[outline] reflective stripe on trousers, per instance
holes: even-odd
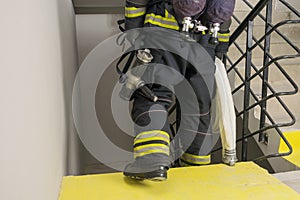
[[[211,163],[211,155],[195,155],[187,153],[185,153],[181,156],[180,161],[180,165],[183,166],[193,166],[202,165],[206,165]]]
[[[170,139],[168,133],[165,132],[160,130],[152,130],[154,131],[149,131],[143,132],[137,135],[134,141],[134,156],[135,158],[151,154],[161,153],[166,155],[169,156],[169,151]]]

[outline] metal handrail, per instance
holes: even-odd
[[[276,62],[279,60],[286,59],[295,58],[300,56],[300,51],[298,48],[297,50],[298,54],[295,55],[291,55],[279,56],[275,58],[272,58],[272,59],[267,65],[263,67],[250,77],[246,80],[244,81],[249,81],[256,77],[259,74],[266,68],[268,67],[275,62]],[[260,39],[249,49],[251,51],[256,47],[269,35],[277,28],[283,25],[296,23],[300,23],[300,20],[286,20],[277,24],[269,31]],[[234,89],[233,93],[241,88],[244,84],[244,83]],[[292,85],[298,89],[297,85],[293,81]],[[242,57],[245,57],[245,55],[244,53]]]
[[[231,45],[241,34],[244,30],[246,27],[247,29],[248,22],[253,20],[263,9],[267,4],[270,1],[268,0],[262,0],[258,2],[258,3],[252,10],[239,26],[233,33],[230,38],[229,45]]]
[[[295,51],[299,52],[299,48],[292,44],[290,40],[278,30],[275,29],[275,32],[283,38],[281,39],[284,39],[291,47],[295,49]],[[284,4],[290,8],[293,8],[292,12],[300,18],[300,13],[296,10],[289,4],[286,1],[282,0],[280,1],[285,3]],[[250,7],[248,8],[254,9],[254,8],[251,4],[251,3],[245,0],[243,0],[247,5],[248,6]],[[259,13],[258,16],[264,21],[266,21],[266,18],[262,15]],[[268,26],[271,26],[269,27],[273,28],[273,25],[269,23],[268,22]]]
[[[283,34],[276,28],[287,24],[300,23],[300,20],[288,20],[282,21],[273,26],[270,22],[270,9],[272,9],[272,0],[262,0],[258,2],[256,6],[253,7],[248,1],[243,0],[252,10],[241,23],[236,16],[232,18],[240,24],[230,38],[230,45],[234,44],[242,55],[234,64],[227,55],[225,57],[225,61],[229,60],[230,66],[227,72],[234,70],[243,83],[233,90],[233,94],[244,86],[246,87],[244,93],[248,92],[249,94],[244,96],[244,110],[236,114],[239,116],[244,115],[243,120],[243,126],[248,126],[248,115],[249,110],[257,106],[261,106],[261,117],[265,115],[272,124],[269,126],[262,126],[260,129],[248,134],[244,133],[246,129],[249,131],[249,127],[243,127],[243,132],[243,136],[236,141],[238,142],[243,141],[242,156],[242,160],[246,160],[247,149],[245,143],[247,143],[247,138],[251,137],[257,134],[260,134],[265,131],[274,128],[287,146],[289,150],[283,153],[274,153],[260,157],[253,160],[258,161],[272,157],[276,157],[290,155],[292,152],[292,147],[279,128],[280,127],[289,126],[294,124],[296,120],[292,113],[281,99],[279,96],[297,94],[298,88],[296,84],[277,61],[285,59],[300,57],[300,53],[299,48],[295,45]],[[270,40],[270,34],[275,32],[292,48],[297,52],[295,55],[283,55],[273,58],[269,51],[269,48],[270,42],[265,43],[265,47],[260,42]],[[276,92],[268,82],[268,69],[273,63],[282,73],[290,83],[294,89],[292,91],[284,92]],[[292,121],[285,123],[276,123],[266,109],[266,102],[272,98],[276,98],[285,111],[290,117]],[[250,86],[250,81],[256,77],[260,77],[263,81],[263,86],[271,91],[271,95],[267,95],[266,88],[261,100],[257,98]],[[266,33],[258,40],[251,34],[253,21],[258,16],[266,22]],[[251,51],[257,47],[258,47],[264,51],[265,59],[263,67],[259,69],[251,62]],[[245,53],[236,42],[237,39],[246,28],[247,30],[247,41],[255,40],[255,44],[252,45],[248,43]],[[246,73],[244,78],[236,68],[237,65],[246,57],[246,68],[250,67]],[[300,13],[288,3],[284,0],[278,0],[297,16],[300,17]],[[254,97],[255,103],[249,106],[249,100],[245,99],[246,98],[250,98],[250,93]],[[267,6],[266,17],[263,16],[259,13]],[[252,76],[249,72],[250,68],[254,68],[255,72]],[[260,124],[266,123],[264,122]],[[220,148],[215,150],[219,150]]]

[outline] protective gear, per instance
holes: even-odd
[[[146,179],[154,181],[163,181],[167,179],[167,172],[168,168],[164,166],[149,167],[149,165],[146,165],[144,161],[140,162],[142,164],[138,164],[137,165],[138,161],[134,161],[136,162],[130,164],[126,166],[124,173],[125,176],[133,179],[142,180]],[[139,170],[144,169],[141,171]]]
[[[143,26],[146,12],[148,2],[150,1],[148,0],[126,0],[125,11],[125,30],[129,30],[135,28],[139,28]]]
[[[171,3],[172,2],[164,0],[166,1],[155,2],[148,6],[147,9],[145,17],[144,26],[145,27],[154,27],[152,26],[158,27],[156,26],[160,27],[174,30],[178,31],[179,30],[179,26],[177,21],[173,14],[170,11],[172,10],[168,9],[168,5],[169,7]]]
[[[181,167],[196,166],[206,165],[211,163],[211,156],[209,155],[204,156],[196,155],[185,153],[180,157],[180,158],[179,162]]]
[[[157,26],[174,30],[180,30],[179,24],[177,21],[178,19],[181,24],[183,18],[179,19],[172,10],[177,10],[177,12],[182,12],[180,5],[188,6],[190,3],[193,4],[193,2],[198,5],[197,8],[200,9],[205,9],[199,12],[203,12],[199,18],[202,24],[204,25],[216,23],[220,23],[220,31],[217,33],[218,37],[218,44],[207,44],[206,40],[210,39],[205,35],[210,33],[201,33],[194,37],[198,38],[197,41],[206,48],[210,55],[214,58],[216,52],[218,57],[222,58],[222,55],[228,51],[229,37],[229,29],[231,22],[230,18],[233,12],[235,4],[235,0],[222,1],[220,0],[211,0],[206,2],[206,9],[205,7],[205,1],[201,0],[197,3],[193,0],[188,1],[178,0],[174,0],[172,8],[170,0],[158,0],[154,1],[144,0],[127,0],[125,10],[125,29],[128,30],[135,28],[154,26]],[[206,30],[202,27],[201,25],[201,30]],[[190,9],[193,10],[194,6]],[[187,15],[186,17],[192,17]],[[137,36],[131,36],[134,37],[139,37]],[[177,3],[175,6],[175,1]],[[215,48],[215,52],[213,52]]]
[[[210,105],[213,94],[214,80],[214,66],[212,62],[210,66],[206,61],[207,55],[203,54],[197,57],[197,63],[201,66],[205,66],[208,70],[207,74],[200,74],[195,71],[192,66],[183,59],[169,52],[161,50],[151,49],[151,53],[154,58],[153,63],[166,65],[171,67],[177,71],[182,72],[194,90],[188,91],[184,90],[180,84],[175,86],[175,90],[184,91],[186,96],[192,95],[188,92],[190,92],[196,95],[197,105],[195,105],[193,101],[188,98],[184,99],[183,105],[179,105],[184,112],[180,124],[183,134],[179,135],[182,148],[186,152],[181,159],[192,165],[206,164],[210,163],[210,159],[201,161],[202,155],[208,156],[213,147],[213,141],[220,133],[212,133],[209,127],[210,121]],[[137,135],[134,141],[134,153],[136,157],[136,161],[132,164],[128,164],[123,175],[131,177],[153,179],[161,172],[158,168],[170,165],[169,154],[169,138],[167,133],[171,132],[170,130],[167,111],[173,101],[173,93],[165,87],[154,83],[150,88],[158,98],[157,102],[150,101],[140,94],[135,95],[132,111],[132,118],[136,125],[135,130]],[[172,74],[168,74],[153,70],[151,77],[166,79],[164,77],[176,77]],[[141,159],[151,163],[148,159],[152,159],[152,161],[156,165],[153,167],[148,167],[142,164]],[[184,105],[198,106],[198,109],[190,108],[184,109]],[[160,130],[155,130],[162,125],[161,121],[166,122]],[[197,52],[190,52],[189,55],[197,55]],[[200,121],[197,126],[193,125],[195,121]],[[206,84],[213,88],[209,91]],[[201,110],[200,114],[195,110]],[[190,143],[191,136],[193,138]]]
[[[134,143],[134,149],[135,161],[125,168],[124,175],[133,178],[156,180],[166,179],[167,175],[167,168],[171,165],[169,157],[170,143],[168,133],[171,133],[169,124],[167,111],[173,101],[173,94],[168,88],[158,84],[150,84],[149,86],[152,91],[158,98],[157,102],[150,101],[142,95],[137,93],[134,97],[132,112],[132,118],[136,125],[135,129],[136,135]],[[184,118],[180,119],[180,127],[185,127],[184,134],[179,135],[182,148],[184,152],[180,158],[181,165],[198,165],[209,164],[211,160],[210,153],[214,145],[214,140],[218,137],[219,133],[211,129],[209,125],[211,121],[215,116],[211,118],[211,106],[214,93],[206,87],[214,88],[214,73],[215,65],[210,66],[206,63],[201,62],[207,59],[200,59],[208,55],[197,55],[200,53],[190,52],[188,53],[199,57],[199,61],[199,65],[209,69],[209,73],[204,75],[197,73],[187,61],[178,56],[166,51],[155,49],[151,49],[151,53],[154,57],[152,63],[162,64],[171,67],[182,74],[186,78],[193,89],[197,99],[199,108],[197,109],[190,109],[188,113],[181,113],[180,108],[177,109],[178,113],[184,115]],[[167,0],[155,1],[151,3],[145,1],[141,4],[135,3],[139,0],[127,0],[125,11],[125,27],[127,31],[132,28],[145,27],[159,27],[179,31],[181,22],[176,22],[180,18],[194,16],[202,12],[205,5],[205,0],[173,0],[173,11],[171,2]],[[206,50],[214,60],[216,44],[209,44],[210,34],[200,27],[202,31],[193,36]],[[222,139],[223,145],[227,147],[223,152],[231,152],[232,142],[235,143],[232,139],[225,134],[235,134],[235,132],[226,132]],[[232,157],[224,156],[224,161],[228,164],[235,162]],[[191,105],[190,99],[187,98],[184,100],[187,105]],[[218,34],[220,40],[226,41],[226,35],[223,37]],[[194,121],[199,121],[197,128],[193,127]],[[195,136],[191,143],[187,140],[194,134]],[[152,72],[159,76],[159,71]],[[167,77],[174,77],[171,73]],[[162,120],[165,123],[161,126]],[[198,109],[200,113],[195,113]],[[222,29],[222,23],[220,28]]]
[[[168,157],[163,154],[147,154],[147,155],[136,157],[134,162],[127,165],[124,170],[124,175],[131,178],[136,179],[147,179],[155,181],[163,181],[167,179],[167,171],[169,167],[170,162]]]
[[[215,52],[217,57],[221,59],[222,59],[224,54],[228,52],[229,45],[230,33],[229,28],[231,24],[231,19],[228,20],[221,24],[219,33],[218,34],[218,40],[219,42],[217,46],[216,47]]]
[[[182,20],[185,17],[191,17],[200,14],[203,10],[205,6],[206,2],[206,0],[173,0],[173,8],[178,19],[178,20]]]

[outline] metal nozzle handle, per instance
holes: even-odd
[[[142,94],[147,98],[154,102],[155,102],[159,99],[158,98],[146,85],[144,85],[139,88],[139,89]]]

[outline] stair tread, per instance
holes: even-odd
[[[216,199],[241,199],[245,200],[250,199],[262,200],[269,199],[275,200],[288,199],[299,199],[300,195],[296,192],[271,175],[265,170],[251,162],[237,163],[235,167],[231,167],[221,164],[198,167],[180,168],[169,169],[169,177],[167,181],[163,182],[139,181],[134,181],[124,178],[121,173],[106,174],[82,176],[72,176],[64,177],[59,200],[80,200],[87,199],[91,200],[98,199],[124,199],[122,200],[131,199],[154,199],[158,200],[163,199],[199,199],[199,197],[212,200]]]
[[[296,192],[300,193],[300,170],[296,171],[294,171],[279,173],[273,174],[273,176],[296,191]]]
[[[288,132],[284,133],[284,134],[287,139],[290,143],[293,148],[293,152],[291,155],[283,157],[286,159],[297,166],[300,167],[300,132],[299,130],[297,131]],[[289,151],[283,140],[280,141],[279,151],[280,153]]]

